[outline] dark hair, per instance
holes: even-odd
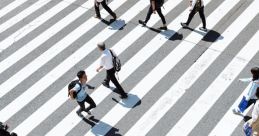
[[[255,95],[258,99],[259,97],[259,87],[257,87]]]
[[[101,42],[97,44],[98,48],[102,49],[100,50],[105,50],[106,48],[105,47],[105,43],[103,42]]]
[[[253,67],[251,70],[252,76],[253,74],[253,80],[252,78],[253,81],[259,79],[259,68],[257,67]]]
[[[77,76],[79,79],[82,78],[85,73],[85,71],[81,70],[77,73]]]

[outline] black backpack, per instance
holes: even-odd
[[[73,80],[73,81],[69,83],[68,88],[68,98],[69,96],[74,99],[78,96],[77,95],[81,90],[81,85],[79,81],[80,80]],[[79,91],[75,92],[74,91],[72,95],[74,96],[70,96],[70,95],[69,91],[74,88],[76,84],[79,84],[80,88]]]
[[[115,56],[114,55],[110,49],[110,52],[112,56],[113,65],[115,70],[115,71],[119,72],[121,69],[121,63],[119,58]]]

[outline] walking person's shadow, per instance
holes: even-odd
[[[108,124],[99,120],[100,119],[97,119],[93,116],[89,117],[87,120],[87,118],[83,118],[83,121],[88,124],[91,125],[92,128],[91,131],[94,135],[99,136],[109,135],[110,136],[123,136],[117,132],[119,132],[119,129],[116,128],[111,126]],[[110,129],[108,133],[106,133],[105,128]],[[98,126],[99,127],[94,127],[94,126]]]
[[[110,21],[104,20],[106,19],[101,19],[101,22],[107,25],[108,27],[109,25],[109,29],[112,30],[123,30],[126,25],[125,20],[117,19],[118,20],[110,19]]]

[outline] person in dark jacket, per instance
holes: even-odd
[[[188,19],[186,23],[181,23],[181,26],[185,28],[188,27],[188,26],[192,19],[194,15],[195,15],[198,11],[203,24],[203,27],[198,28],[203,31],[207,31],[206,25],[206,21],[204,13],[204,1],[202,0],[190,0],[190,13]]]
[[[143,25],[144,26],[146,26],[146,24],[149,20],[153,12],[155,15],[156,13],[157,12],[161,19],[163,24],[159,29],[167,30],[166,21],[164,15],[162,13],[161,8],[163,4],[163,0],[150,0],[150,5],[145,21],[141,20],[139,20],[139,23]]]

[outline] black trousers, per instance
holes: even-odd
[[[78,103],[80,107],[79,112],[85,111],[86,112],[87,112],[93,108],[97,107],[96,106],[96,105],[92,98],[88,95],[87,95],[85,99],[81,102],[76,101],[78,102],[76,103]],[[85,107],[85,103],[86,101],[89,105],[90,103],[90,106],[86,108]]]
[[[101,4],[104,9],[112,16],[116,15],[115,14],[108,6],[106,2],[106,0],[103,0],[103,1],[99,3],[100,2],[95,3],[94,6],[95,4],[95,9],[96,15],[100,17],[101,15],[100,14],[99,5]]]
[[[111,80],[116,87],[121,96],[125,96],[126,94],[124,90],[119,83],[115,76],[115,69],[113,68],[109,70],[106,70],[106,78],[104,80],[105,83],[108,84],[109,84],[109,83]]]
[[[157,8],[156,9],[156,10],[161,19],[163,24],[166,24],[166,21],[164,15],[162,14],[161,7]],[[145,21],[146,24],[149,20],[153,12],[152,7],[151,5],[150,7],[147,14]]]
[[[204,13],[204,6],[203,6],[198,10],[195,6],[194,9],[190,12],[187,22],[186,23],[188,26],[191,21],[194,15],[195,15],[198,11],[203,24],[203,27],[206,28],[206,21]]]

